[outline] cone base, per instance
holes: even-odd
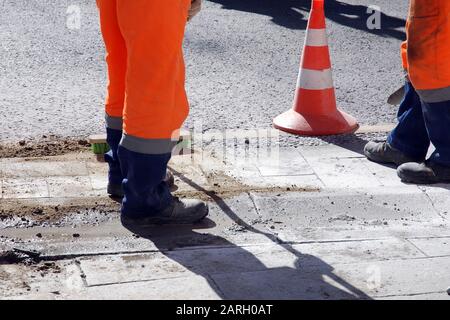
[[[321,136],[342,134],[355,132],[359,127],[356,119],[343,111],[337,110],[332,115],[312,115],[300,114],[292,109],[275,118],[273,122],[274,127],[280,130],[297,135],[312,136]]]

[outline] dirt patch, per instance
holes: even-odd
[[[119,203],[114,200],[107,197],[99,197],[95,198],[58,199],[47,199],[44,204],[33,200],[25,200],[21,199],[17,200],[13,199],[7,200],[2,200],[2,207],[0,210],[0,221],[13,218],[20,218],[23,222],[27,222],[30,220],[36,224],[40,224],[44,222],[53,223],[61,220],[65,217],[89,212],[99,212],[104,214],[113,213],[118,213],[120,208]]]
[[[28,265],[34,264],[38,262],[40,254],[34,252],[21,250],[17,249],[12,249],[14,250],[8,250],[0,252],[0,265],[5,264],[16,264],[20,263]]]
[[[201,186],[172,167],[170,167],[175,176],[196,190],[182,191],[175,191],[174,194],[182,198],[185,197],[192,198],[192,197],[200,199],[204,201],[218,201],[235,197],[244,193],[262,193],[279,194],[289,192],[317,192],[321,190],[316,188],[301,187],[294,185],[285,187],[271,186],[262,186],[248,185],[241,182],[224,172],[216,169],[204,174],[208,182],[208,186]]]
[[[49,273],[55,273],[53,274],[61,273],[61,268],[54,262],[44,262],[37,266],[36,267],[36,271],[38,272],[43,276]]]
[[[44,136],[39,139],[22,140],[14,143],[0,143],[0,158],[30,157],[42,157],[63,155],[65,154],[77,152],[88,151],[91,146],[85,138],[62,138],[55,136]]]

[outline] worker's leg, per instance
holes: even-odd
[[[398,117],[399,122],[395,129],[390,134],[386,142],[370,142],[364,147],[364,152],[368,159],[376,162],[385,163],[393,163],[399,165],[410,162],[420,162],[424,160],[430,143],[424,122],[420,98],[414,89],[410,82],[405,83],[405,96],[399,108]]]
[[[117,0],[120,29],[125,40],[128,54],[128,66],[126,80],[126,97],[124,113],[124,134],[120,144],[118,153],[125,178],[123,183],[125,196],[123,201],[122,212],[123,216],[137,219],[149,216],[156,216],[174,203],[167,184],[163,182],[172,150],[178,138],[176,132],[182,125],[188,114],[188,104],[184,88],[184,67],[182,53],[182,45],[190,0],[149,1],[145,0]]]
[[[450,182],[450,101],[446,101],[437,103],[428,103],[422,101],[423,113],[430,139],[436,149],[428,160],[420,164],[414,163],[407,163],[398,168],[398,174],[403,181],[414,183],[423,183],[427,184],[445,182]]]
[[[123,179],[120,165],[117,154],[118,146],[122,136],[122,120],[125,96],[125,83],[127,64],[127,53],[126,46],[118,25],[117,6],[116,0],[97,0],[100,16],[100,22],[101,30],[105,44],[108,73],[108,83],[105,107],[107,140],[111,150],[104,156],[109,165],[109,177],[108,192],[115,196],[122,196],[121,186]]]
[[[432,143],[436,149],[429,160],[434,163],[444,166],[450,167],[450,101],[444,101],[446,102],[434,103],[430,103],[422,102],[424,117],[429,136]]]
[[[411,83],[407,82],[405,86],[405,97],[399,108],[398,117],[399,122],[395,129],[390,134],[387,141],[392,147],[413,158],[421,159],[425,159],[430,143],[427,130],[425,126],[425,122],[423,116],[421,100]]]

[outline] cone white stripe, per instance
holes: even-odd
[[[308,29],[306,35],[305,45],[307,46],[320,47],[324,46],[328,46],[328,43],[326,29]]]
[[[329,89],[334,87],[332,73],[332,69],[321,70],[317,70],[301,69],[299,75],[297,83],[297,88],[300,88],[312,90],[320,90]]]

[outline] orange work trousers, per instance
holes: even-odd
[[[182,46],[187,18],[191,0],[97,0],[100,16],[100,25],[105,44],[108,73],[108,84],[106,102],[106,120],[108,128],[123,130],[122,145],[132,151],[148,154],[158,154],[167,153],[173,146],[173,141],[177,139],[179,130],[188,115],[189,107],[185,89],[185,69]]]

